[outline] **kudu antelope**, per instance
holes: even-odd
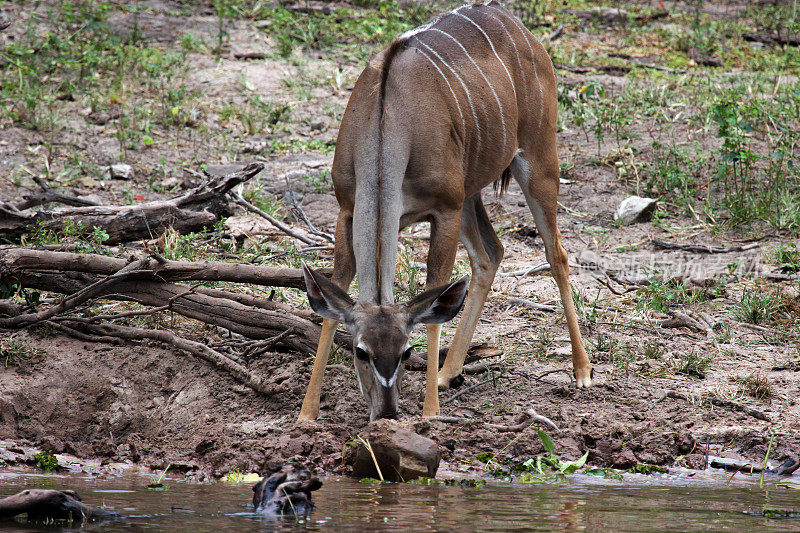
[[[397,416],[397,398],[404,360],[410,355],[408,336],[415,323],[427,324],[427,381],[422,415],[433,416],[439,412],[438,387],[447,388],[462,370],[466,352],[504,251],[481,200],[481,190],[492,182],[503,191],[513,177],[521,187],[545,245],[546,255],[559,290],[571,340],[574,373],[578,388],[591,386],[591,367],[582,342],[568,278],[568,260],[556,224],[559,169],[556,146],[556,80],[553,65],[544,48],[517,18],[495,1],[462,6],[402,35],[364,69],[355,85],[341,123],[331,175],[340,209],[335,236],[334,271],[331,281],[304,266],[309,304],[324,320],[312,374],[299,419],[315,419],[318,415],[321,384],[335,328],[341,321],[354,336],[356,373],[372,419]],[[426,292],[406,303],[394,303],[393,290],[399,229],[422,220],[431,223]],[[441,324],[455,317],[463,302],[469,280],[469,289],[461,320],[441,371],[438,367]],[[449,284],[459,240],[465,245],[473,275]],[[355,303],[346,293],[356,273],[360,289]]]

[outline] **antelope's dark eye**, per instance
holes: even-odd
[[[365,362],[369,360],[369,354],[363,349],[359,347],[357,347],[355,351],[355,354],[358,359]]]
[[[403,353],[402,357],[402,361],[405,361],[409,359],[412,353],[412,348],[410,347]]]

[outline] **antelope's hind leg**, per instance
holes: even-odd
[[[556,220],[559,183],[559,165],[553,141],[551,150],[545,149],[538,158],[529,162],[526,158],[532,151],[517,155],[512,163],[512,174],[521,187],[545,246],[546,257],[559,290],[571,341],[573,370],[578,388],[590,387],[592,383],[592,368],[583,345],[569,280],[569,267],[567,254],[562,246]]]
[[[465,200],[462,211],[461,232],[460,238],[468,253],[472,271],[468,295],[457,330],[443,366],[438,375],[438,387],[447,389],[461,372],[470,342],[473,336],[487,296],[504,253],[504,249],[492,227],[479,193]]]
[[[327,364],[336,328],[339,324],[336,320],[324,318],[320,338],[314,362],[312,373],[299,415],[298,420],[314,420],[318,417],[322,383],[325,369]],[[344,290],[347,291],[355,275],[355,259],[352,241],[352,214],[340,211],[335,234],[334,257],[334,272],[331,281]]]

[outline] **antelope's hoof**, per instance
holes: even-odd
[[[316,423],[317,416],[315,415],[305,414],[301,412],[297,419],[296,424],[307,424],[312,423],[310,424]]]
[[[451,378],[443,376],[439,376],[437,382],[438,388],[441,390],[445,390],[449,388],[457,388],[464,384],[465,379],[463,374],[459,374]]]
[[[579,369],[574,369],[574,373],[576,380],[576,384],[577,388],[588,388],[592,386],[593,367],[586,367],[588,368],[577,370]]]

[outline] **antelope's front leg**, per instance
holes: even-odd
[[[298,420],[314,420],[318,417],[322,383],[334,336],[338,323],[335,319],[323,319],[322,329],[311,376],[301,409]],[[335,234],[334,263],[334,273],[331,281],[346,291],[349,287],[355,275],[355,261],[352,242],[352,213],[340,211]]]
[[[441,211],[431,223],[431,234],[430,245],[427,262],[427,275],[426,284],[427,288],[437,287],[448,282],[454,266],[460,229],[461,215],[460,210]],[[439,412],[439,404],[437,380],[439,357],[439,345],[441,328],[441,324],[429,324],[427,328],[427,365],[425,397],[423,407],[423,416],[436,416]]]
[[[480,193],[467,199],[462,210],[461,239],[468,253],[472,270],[468,294],[457,330],[442,368],[438,373],[438,388],[447,389],[461,373],[469,345],[481,314],[484,303],[489,292],[496,272],[503,257],[504,249],[496,235],[483,205]]]

